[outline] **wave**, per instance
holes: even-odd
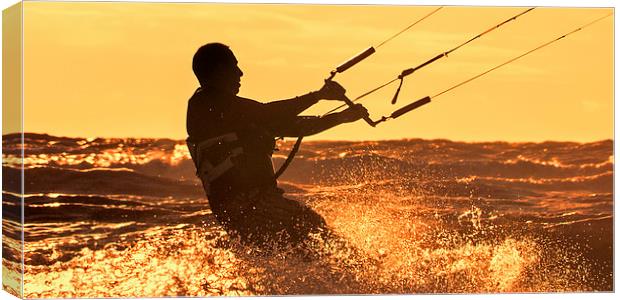
[[[204,220],[204,216],[211,213],[206,200],[192,199],[151,198],[137,197],[125,197],[121,195],[108,197],[91,195],[39,194],[41,195],[25,195],[23,200],[26,231],[28,234],[23,238],[27,241],[37,240],[42,237],[58,237],[63,234],[68,235],[76,234],[76,229],[82,229],[86,232],[93,233],[97,232],[95,224],[116,224],[130,222],[137,226],[141,224],[147,227],[184,224],[197,224]],[[3,211],[8,220],[19,220],[21,216],[21,197],[10,193],[3,193]],[[54,224],[62,224],[68,227],[56,232]],[[6,212],[6,207],[16,207]]]
[[[339,183],[355,178],[359,179],[412,178],[423,179],[423,177],[438,178],[457,178],[473,176],[517,179],[522,178],[532,178],[557,179],[599,175],[613,171],[613,163],[609,162],[595,165],[579,166],[559,166],[537,162],[527,161],[479,161],[473,160],[463,161],[411,161],[372,153],[366,154],[347,156],[339,158],[322,158],[322,159],[302,157],[293,161],[289,168],[282,178],[287,180],[303,182],[317,181],[326,184],[330,182]],[[278,158],[274,160],[276,165],[280,165],[284,159]]]
[[[516,179],[564,179],[605,174],[613,171],[613,141],[607,140],[589,143],[559,142],[525,143],[492,142],[472,143],[438,140],[409,139],[401,140],[361,142],[333,141],[314,141],[305,143],[282,179],[299,183],[344,184],[348,181],[378,180],[403,178],[415,181],[423,181],[427,178],[434,179],[447,179],[471,177],[471,176]],[[168,139],[145,139],[79,138],[59,137],[43,134],[25,133],[24,138],[25,156],[24,163],[31,174],[41,175],[37,168],[42,168],[56,175],[58,169],[93,172],[97,169],[116,170],[120,173],[96,174],[114,182],[133,176],[121,172],[127,170],[146,176],[191,182],[198,185],[194,167],[183,141]],[[20,151],[20,135],[4,135],[3,141],[5,166],[16,168]],[[276,166],[282,163],[292,144],[288,141],[277,144],[282,151],[274,153],[274,162]]]
[[[120,194],[171,197],[188,197],[195,198],[205,196],[201,186],[194,180],[173,179],[147,175],[129,170],[116,170],[112,169],[102,170],[98,169],[88,170],[76,170],[41,167],[37,168],[24,169],[23,174],[25,179],[24,186],[25,193],[67,193],[90,194]],[[19,169],[3,166],[4,190],[19,193],[20,189],[19,179],[21,174]]]
[[[280,183],[290,196],[317,211],[336,232],[370,259],[377,260],[380,270],[363,263],[348,264],[337,250],[329,261],[309,262],[281,254],[264,255],[236,247],[213,217],[182,140],[160,139],[116,139],[59,137],[28,133],[24,135],[25,165],[25,191],[21,191],[19,166],[15,162],[21,150],[21,135],[5,135],[3,141],[3,217],[3,259],[18,265],[23,256],[29,278],[29,297],[96,296],[104,278],[114,278],[119,288],[105,290],[108,296],[146,295],[142,288],[162,287],[155,295],[233,294],[229,278],[242,279],[262,289],[246,290],[253,294],[336,293],[364,292],[373,293],[453,292],[517,292],[610,290],[613,286],[613,142],[609,140],[591,143],[554,142],[532,143],[467,143],[444,140],[410,140],[359,142],[306,142]],[[343,275],[362,279],[359,285],[342,281]],[[21,226],[28,248],[21,254]],[[282,163],[285,152],[276,152],[276,163]],[[293,143],[283,142],[278,146],[286,152]],[[48,281],[59,276],[72,280],[64,280]],[[317,250],[332,249],[326,243]],[[21,219],[23,206],[26,220]]]

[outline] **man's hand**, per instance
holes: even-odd
[[[343,111],[339,113],[339,117],[342,123],[347,123],[356,121],[360,119],[369,115],[369,114],[366,108],[359,104],[357,104],[352,107],[350,107]]]
[[[320,99],[333,100],[343,100],[347,97],[345,95],[346,91],[341,85],[334,81],[328,80],[327,80],[321,89],[317,92]]]

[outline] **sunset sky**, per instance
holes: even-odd
[[[218,41],[229,45],[236,55],[244,73],[240,95],[263,102],[293,97],[318,89],[334,67],[368,47],[377,44],[436,8],[432,6],[355,6],[146,3],[60,3],[26,2],[24,12],[25,131],[84,137],[150,137],[185,138],[185,118],[187,101],[198,84],[191,70],[191,60],[196,49],[204,43]],[[371,140],[405,138],[443,138],[462,141],[536,141],[551,140],[590,141],[613,138],[613,16],[442,96],[423,108],[372,129],[362,121],[332,129],[308,139]],[[397,106],[391,106],[390,100],[397,86],[392,85],[362,102],[376,119],[412,101],[438,92],[613,11],[609,9],[561,8],[539,8],[443,58],[406,79]],[[378,50],[376,54],[336,78],[352,98],[445,51],[526,8],[446,7]],[[324,101],[304,114],[315,115],[323,113],[340,103]]]

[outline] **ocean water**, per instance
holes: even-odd
[[[58,137],[40,134],[25,134],[24,296],[33,298],[243,295],[473,293],[591,291],[613,290],[613,140],[586,143],[558,142],[530,143],[468,143],[445,140],[404,140],[361,142],[306,142],[279,183],[288,197],[302,202],[319,212],[345,243],[318,240],[313,247],[323,255],[312,260],[298,254],[294,248],[264,252],[238,243],[224,232],[212,215],[183,141],[164,139],[115,139]],[[20,152],[17,135],[4,135],[3,140],[3,267],[10,280],[3,288],[16,292],[21,255],[18,181],[20,160],[15,159]],[[280,151],[274,155],[275,165],[281,164],[293,142],[279,142]]]

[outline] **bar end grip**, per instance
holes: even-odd
[[[343,63],[336,68],[336,73],[341,73],[345,71],[363,60],[371,55],[376,51],[373,47],[369,47],[369,48],[354,57]]]
[[[418,108],[422,106],[431,102],[431,100],[430,96],[427,96],[423,98],[405,106],[393,112],[390,117],[394,119],[408,112]]]

